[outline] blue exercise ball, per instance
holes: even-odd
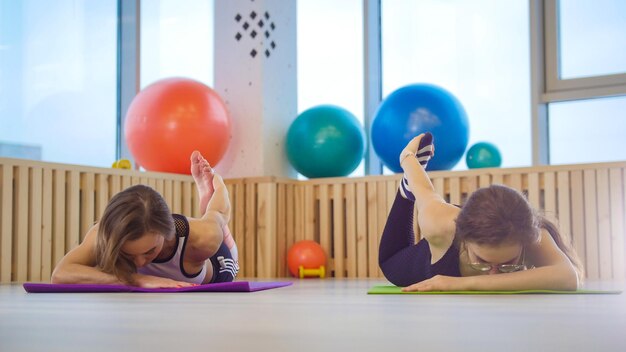
[[[293,122],[288,130],[285,145],[288,159],[297,171],[308,178],[346,176],[350,174],[360,163],[363,158],[365,150],[365,133],[361,124],[354,115],[345,109],[332,105],[320,105],[309,109],[301,113]]]
[[[448,170],[453,168],[463,156],[469,140],[469,123],[465,110],[459,100],[447,90],[432,84],[412,84],[398,89],[390,94],[380,105],[374,117],[371,130],[372,144],[375,151],[384,164],[394,172],[402,172],[399,160],[399,155],[413,137],[425,132],[431,132],[434,138],[435,154],[428,164],[427,170]]]
[[[468,150],[466,156],[466,162],[467,166],[471,169],[478,168],[497,167],[501,166],[502,161],[501,154],[499,150],[494,144],[487,142],[478,142],[471,146]]]

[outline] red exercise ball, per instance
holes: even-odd
[[[125,123],[125,138],[131,153],[138,164],[147,170],[184,174],[190,174],[190,154],[198,149],[213,167],[220,161],[227,149],[230,138],[230,120],[224,103],[216,92],[202,83],[187,78],[168,78],[156,82],[141,90],[134,98],[127,112]]]
[[[291,246],[287,254],[288,269],[294,277],[299,277],[299,267],[302,266],[306,269],[318,269],[322,266],[326,266],[326,256],[324,250],[317,242],[309,240],[303,240],[295,243]]]

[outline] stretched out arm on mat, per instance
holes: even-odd
[[[551,235],[544,228],[541,232],[541,241],[528,247],[529,261],[535,264],[536,268],[523,271],[493,275],[483,275],[456,277],[438,275],[406,287],[402,291],[460,291],[471,290],[488,291],[511,290],[531,290],[535,289],[558,290],[577,290],[579,283],[577,273],[567,256],[559,249]]]
[[[95,247],[97,231],[97,225],[94,225],[88,232],[83,242],[64,256],[56,266],[52,275],[51,282],[55,284],[109,284],[126,285],[130,283],[122,282],[114,275],[103,272],[96,267],[96,260]],[[146,288],[175,287],[181,287],[192,286],[192,284],[154,276],[147,275],[143,275],[135,273],[132,276],[135,285]]]

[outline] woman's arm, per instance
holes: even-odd
[[[436,261],[448,250],[454,239],[456,225],[455,220],[460,211],[458,207],[448,204],[435,190],[426,172],[415,157],[407,157],[402,160],[401,165],[407,178],[410,189],[416,198],[415,203],[418,213],[418,224],[424,237],[430,244],[433,263]],[[414,153],[416,152],[423,134],[421,134],[413,139],[407,146],[401,155],[408,151]]]
[[[536,265],[536,268],[518,272],[476,276],[458,277],[436,276],[430,279],[406,287],[404,291],[444,291],[467,290],[495,291],[500,290],[529,290],[536,289],[559,290],[578,290],[579,280],[575,268],[564,253],[560,250],[550,235],[546,230],[542,230],[541,239],[538,243],[528,247],[528,251],[530,262]]]
[[[185,260],[191,263],[195,263],[199,266],[204,265],[205,261],[217,253],[224,239],[224,232],[223,228],[227,226],[221,214],[208,210],[202,219],[198,219],[188,218],[189,226],[189,240],[185,255]]]
[[[66,254],[56,266],[52,274],[51,282],[55,284],[94,284],[127,285],[132,283],[123,282],[114,275],[103,272],[96,267],[95,249],[97,232],[97,225],[94,225],[88,232],[81,244]],[[192,286],[193,284],[154,276],[138,274],[133,274],[134,285],[146,288],[175,287],[179,287]]]
[[[81,244],[66,254],[59,262],[52,273],[51,282],[57,284],[123,284],[116,276],[105,273],[96,268],[96,262],[95,247],[97,231],[97,225],[94,225],[88,232]]]

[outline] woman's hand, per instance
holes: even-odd
[[[173,280],[168,278],[159,277],[150,275],[135,274],[133,277],[135,281],[135,285],[139,287],[146,288],[176,288],[198,286],[198,284]]]
[[[432,136],[429,132],[428,136],[428,140],[424,140],[424,145],[419,146],[423,138],[428,134],[422,133],[411,140],[405,147],[401,152],[399,158],[401,168],[403,163],[403,162],[410,157],[416,158],[416,155],[419,153],[421,157],[423,152],[425,154],[430,154],[429,159],[433,157],[435,152],[434,145],[432,142]],[[429,145],[432,145],[432,150],[424,151],[420,152],[419,149]]]
[[[469,289],[466,283],[466,277],[454,277],[441,275],[437,275],[429,279],[413,284],[402,289],[403,292],[426,291],[461,291]]]

